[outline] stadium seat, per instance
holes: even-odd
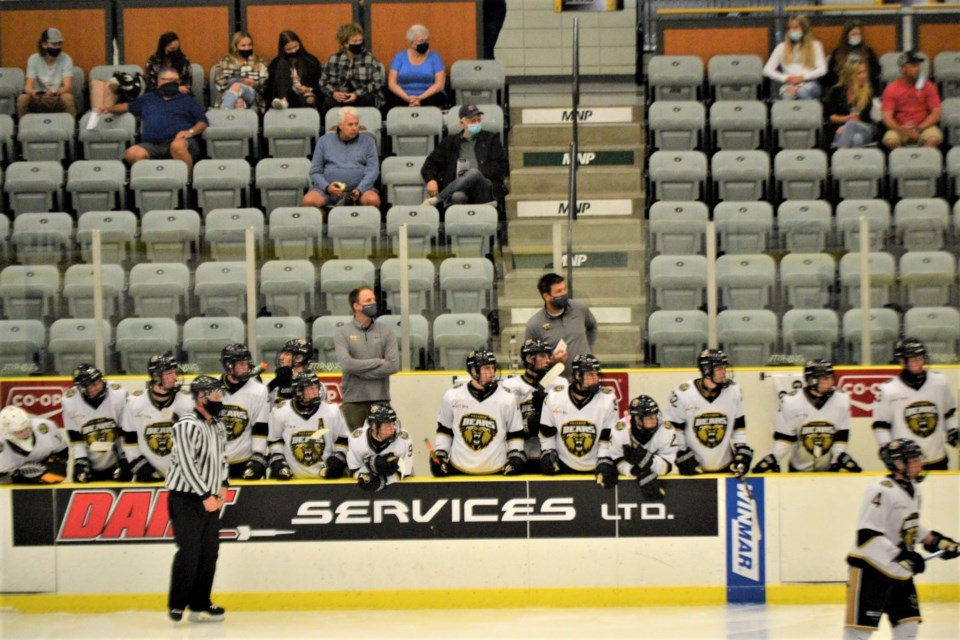
[[[0,263],[5,263],[9,261],[11,256],[10,243],[10,219],[4,214],[0,212]],[[2,171],[0,171],[0,179],[2,179]]]
[[[430,154],[443,134],[443,117],[440,108],[429,106],[413,107],[401,106],[388,110],[386,122],[386,132],[391,142],[392,153],[397,156],[426,156]]]
[[[947,98],[960,97],[960,51],[942,51],[935,56],[933,62],[933,75],[940,87],[940,92],[941,98]]]
[[[210,317],[216,316],[243,317],[246,313],[247,284],[246,279],[246,263],[240,262],[213,261],[201,263],[197,268],[195,274],[195,291],[199,304],[200,314]]]
[[[23,69],[16,67],[0,67],[0,114],[11,115],[15,115],[16,111],[16,98],[23,93],[25,78],[25,74]]]
[[[410,313],[421,314],[432,308],[436,272],[433,262],[424,258],[411,258],[408,263],[409,295],[409,303]],[[399,315],[401,311],[400,259],[390,258],[383,263],[380,272],[381,287],[387,307],[395,314]]]
[[[263,123],[263,137],[268,141],[268,154],[274,158],[305,158],[313,154],[315,141],[320,133],[320,119],[319,112],[313,108],[290,108],[281,110],[275,109],[270,109],[265,112]]]
[[[649,158],[648,176],[654,188],[654,197],[658,200],[683,201],[696,201],[702,199],[703,187],[707,177],[707,156],[699,151],[655,151]]]
[[[59,162],[47,161],[34,162],[20,161],[12,163],[6,167],[5,174],[4,190],[8,195],[10,208],[16,216],[23,213],[46,212],[56,210],[63,201],[63,188],[65,180],[65,172]]]
[[[706,122],[706,111],[702,103],[691,101],[657,101],[650,105],[647,120],[650,130],[653,134],[653,147],[660,150],[677,151],[692,150],[702,148],[702,144]]]
[[[97,352],[96,343],[96,321],[92,319],[61,318],[53,322],[49,331],[49,340],[47,348],[53,357],[54,371],[60,373],[72,371],[78,364],[86,362],[92,363],[96,361]],[[104,361],[109,363],[110,346],[112,342],[112,325],[106,320],[102,320],[103,350]]]
[[[718,341],[722,348],[738,366],[761,366],[766,364],[776,345],[778,334],[776,314],[768,310],[726,310],[718,313],[717,320]]]
[[[300,207],[305,192],[310,188],[310,180],[309,176],[311,161],[305,158],[264,158],[259,161],[256,166],[255,184],[260,193],[262,207],[268,214],[278,207]]]
[[[176,321],[168,317],[132,317],[121,320],[116,327],[115,351],[120,355],[121,370],[129,375],[140,375],[145,370],[150,359],[154,354],[168,352],[177,353],[179,349],[179,340],[180,327]]]
[[[335,206],[329,210],[327,218],[327,235],[332,241],[334,255],[342,259],[357,258],[365,258],[374,254],[381,234],[380,227],[381,217],[379,208],[371,206]]]
[[[140,238],[144,245],[148,262],[188,262],[198,256],[200,245],[200,215],[194,210],[186,209],[182,210],[154,210],[141,215],[141,231]]]
[[[700,255],[682,255],[670,254],[657,256],[651,260],[649,268],[649,279],[654,298],[650,307],[668,310],[697,309],[704,304],[706,285],[707,259]]]
[[[127,148],[135,143],[137,129],[136,118],[132,113],[114,114],[100,114],[95,127],[89,129],[88,124],[93,112],[88,112],[80,118],[78,137],[81,144],[84,158],[88,160],[123,160]]]
[[[42,369],[42,353],[46,343],[46,328],[41,320],[31,319],[20,320],[0,320],[0,372],[9,375],[6,371],[22,367]]]
[[[892,291],[896,281],[896,270],[894,257],[890,254],[885,252],[871,252],[868,257],[868,265],[870,272],[870,286],[871,290],[870,301],[871,308],[883,307],[892,301]],[[860,307],[861,268],[860,261],[860,254],[856,252],[850,252],[841,257],[839,264],[839,275],[841,287],[841,306],[846,307]]]
[[[831,309],[821,309],[793,309],[784,313],[782,320],[782,333],[784,345],[787,353],[794,355],[802,355],[805,360],[822,359],[833,361],[834,357],[834,349],[839,337],[839,320],[836,312]]]
[[[413,258],[424,258],[431,252],[439,234],[440,218],[438,210],[434,207],[427,205],[393,206],[387,211],[385,228],[387,236],[391,239],[393,248],[392,253],[397,256],[399,252],[399,235],[401,226],[406,225],[407,229],[408,257]],[[449,226],[449,210],[447,216]]]
[[[0,166],[4,166],[16,159],[15,150],[15,138],[14,133],[15,129],[12,116],[4,113],[0,113]]]
[[[208,103],[205,93],[206,84],[205,79],[205,71],[202,65],[195,62],[191,64],[191,88],[193,97],[201,107],[205,107]]]
[[[960,145],[960,97],[951,97],[943,100],[941,104],[941,115],[940,126],[943,130],[947,145],[951,148]]]
[[[205,112],[209,123],[202,133],[202,137],[206,144],[207,156],[212,159],[244,159],[248,157],[259,157],[259,143],[258,139],[259,119],[255,109],[238,109],[228,110],[212,108]]]
[[[859,251],[860,245],[860,216],[865,217],[868,223],[869,235],[869,246],[871,251],[880,251],[886,244],[892,218],[889,203],[882,199],[871,199],[869,200],[844,200],[836,205],[836,227],[844,248],[850,251]]]
[[[205,217],[213,209],[241,207],[250,202],[251,169],[245,159],[218,159],[216,160],[200,160],[194,167],[192,179],[193,188],[196,192],[198,208]]]
[[[943,169],[943,157],[939,149],[928,147],[901,147],[891,151],[889,157],[889,173],[891,185],[895,187],[896,196],[900,198],[932,198],[938,196],[940,179]]]
[[[321,267],[320,278],[320,290],[324,298],[324,303],[328,313],[346,312],[351,310],[348,300],[349,292],[360,286],[373,287],[375,283],[376,271],[374,264],[370,261],[365,259],[336,259],[325,261]]]
[[[129,253],[133,251],[138,226],[136,217],[132,212],[123,210],[111,211],[89,211],[79,215],[76,237],[80,250],[81,259],[86,262],[93,262],[92,249],[94,231],[100,231],[101,255],[101,261],[105,263],[118,264],[125,262]]]
[[[946,192],[949,196],[954,197],[960,196],[960,146],[954,146],[948,152],[946,158],[946,167],[945,172],[948,183]]]
[[[121,160],[78,160],[71,163],[68,169],[66,189],[72,196],[73,209],[79,216],[89,211],[106,211],[126,208],[126,168]]]
[[[315,319],[312,325],[311,334],[314,348],[317,352],[318,363],[324,364],[331,368],[341,369],[335,352],[334,335],[337,328],[353,321],[353,315],[335,316],[322,316]]]
[[[74,139],[76,132],[76,119],[68,113],[27,113],[18,121],[18,134],[17,138],[21,146],[23,156],[26,161],[54,161],[71,160],[76,157]]]
[[[196,365],[201,372],[219,375],[223,368],[220,361],[221,349],[228,343],[245,343],[244,322],[238,317],[194,317],[187,320],[183,326],[183,339],[182,346],[188,363]]]
[[[789,200],[780,204],[777,211],[777,224],[783,245],[788,251],[813,252],[823,251],[826,247],[832,227],[832,208],[828,202],[821,200]]]
[[[394,206],[408,206],[421,204],[425,196],[425,183],[420,173],[425,157],[421,156],[413,156],[407,157],[393,156],[384,159],[381,165],[381,180],[387,192],[387,202]]]
[[[897,236],[906,251],[933,251],[943,248],[950,225],[950,208],[946,200],[939,198],[906,198],[898,201],[894,208],[894,224]]]
[[[174,317],[186,315],[188,310],[187,303],[190,284],[190,270],[185,264],[177,263],[145,262],[133,266],[130,272],[128,293],[133,302],[134,314],[141,317]]]
[[[664,255],[682,255],[703,253],[704,241],[709,213],[707,206],[701,202],[658,201],[653,203],[649,210],[649,226],[654,252]]]
[[[135,193],[135,203],[141,214],[158,209],[165,210],[181,208],[187,201],[188,170],[186,164],[178,160],[148,160],[139,161],[132,165],[130,175],[130,187]]]
[[[107,82],[114,77],[114,73],[127,73],[133,75],[139,74],[146,77],[144,70],[140,65],[132,64],[124,64],[120,65],[98,65],[91,68],[89,76],[90,80],[99,80]]]
[[[885,173],[885,158],[883,152],[876,148],[850,148],[834,150],[831,160],[831,171],[840,199],[870,199],[878,197],[880,193],[880,189]]]
[[[359,114],[360,133],[364,135],[369,135],[375,142],[377,149],[378,155],[382,155],[383,118],[379,109],[374,107],[355,107]],[[329,110],[325,117],[325,131],[333,131],[337,129],[339,116],[339,109],[334,108]]]
[[[274,255],[279,259],[310,259],[316,257],[318,248],[322,247],[323,229],[323,214],[319,209],[311,207],[279,207],[272,210],[269,216],[269,238],[272,243]]]
[[[726,201],[717,204],[713,212],[718,236],[720,250],[728,254],[750,254],[761,253],[767,250],[770,236],[773,232],[774,211],[772,205],[763,201]]]
[[[481,123],[482,130],[497,134],[503,143],[505,135],[505,126],[504,113],[502,107],[496,104],[478,103],[472,103],[477,105],[483,115]],[[452,107],[447,113],[445,120],[445,126],[447,131],[447,135],[456,135],[462,131],[459,115],[460,103]]]
[[[94,318],[94,269],[92,264],[73,264],[65,271],[62,294],[67,303],[68,315],[79,318]],[[101,264],[101,283],[103,295],[103,316],[107,318],[125,315],[124,302],[126,291],[126,274],[119,264]]]
[[[818,146],[823,118],[823,109],[820,100],[779,100],[772,103],[770,119],[772,130],[775,134],[777,147],[786,150],[795,150],[812,149]]]
[[[484,310],[491,308],[495,273],[493,263],[486,258],[447,258],[439,266],[439,283],[442,300],[441,306],[452,313],[479,313]]]
[[[688,55],[655,55],[648,61],[647,72],[648,83],[653,101],[670,100],[686,100],[693,101],[698,100],[704,79],[704,69],[702,60],[698,56]]]
[[[950,302],[956,278],[956,259],[951,253],[944,251],[908,251],[900,257],[899,270],[900,281],[906,304],[913,306],[939,306]]]
[[[446,208],[444,215],[444,233],[449,238],[451,252],[457,257],[478,257],[485,256],[491,253],[491,239],[496,237],[498,226],[498,215],[497,210],[493,205],[485,204],[468,204],[464,205],[452,205]]]
[[[433,324],[433,336],[434,344],[437,355],[436,363],[438,370],[457,371],[463,370],[466,357],[469,352],[477,348],[487,346],[489,339],[489,323],[484,315],[477,313],[448,313],[437,316]]]
[[[731,309],[763,309],[769,306],[776,270],[774,261],[770,256],[759,254],[753,255],[743,254],[732,256],[728,255],[720,256],[716,262],[716,274],[717,284],[724,306]]]
[[[707,63],[707,77],[714,101],[756,100],[761,97],[760,92],[763,82],[762,68],[763,62],[760,57],[752,54],[742,54],[738,55],[713,55]]]
[[[888,308],[870,308],[871,345],[871,364],[884,364],[893,363],[893,344],[900,335],[900,319],[898,314],[895,310]],[[847,311],[843,316],[842,327],[843,337],[847,350],[848,362],[863,363],[862,352],[863,335],[862,318],[862,309],[854,308]]]
[[[19,320],[38,319],[57,315],[60,289],[60,273],[56,266],[48,265],[11,265],[0,271],[0,298],[3,302],[3,316],[8,319]]]
[[[952,361],[956,358],[958,346],[960,339],[960,312],[956,307],[940,306],[933,307],[915,307],[907,311],[904,315],[904,334],[914,337],[924,342],[930,356],[939,357],[948,361]]]
[[[818,149],[787,149],[777,153],[774,159],[774,177],[779,189],[780,196],[784,200],[814,200],[823,197],[823,185],[827,178],[827,166],[828,162],[826,154]]]
[[[72,257],[74,234],[73,218],[69,214],[61,212],[47,212],[45,213],[23,213],[14,218],[11,236],[11,242],[18,261],[24,264],[56,264]]]
[[[248,228],[253,228],[255,251],[258,256],[263,256],[264,228],[264,215],[258,208],[224,208],[210,211],[205,221],[204,243],[208,249],[212,260],[244,260],[246,253],[246,232]]]
[[[429,342],[429,323],[423,315],[411,314],[409,318],[410,326],[410,340],[411,358],[413,365],[420,362],[420,367],[424,365]],[[402,358],[402,317],[398,315],[385,315],[377,318],[377,322],[388,324],[394,330],[397,340],[397,348]]]
[[[717,195],[719,200],[750,201],[765,199],[770,175],[770,162],[768,154],[764,151],[754,150],[748,151],[717,151],[711,159],[711,171],[713,180],[717,186]]]
[[[276,316],[258,317],[255,321],[255,328],[257,339],[257,345],[259,353],[258,360],[269,363],[275,363],[278,355],[288,340],[307,337],[306,324],[302,318],[294,316]]]
[[[504,104],[506,85],[506,76],[503,64],[497,60],[461,59],[454,62],[450,68],[450,81],[457,105],[468,104],[484,105],[489,104]]]
[[[272,260],[264,263],[261,269],[259,286],[259,290],[264,298],[266,309],[275,316],[313,316],[314,304],[314,293],[316,285],[316,275],[314,265],[308,260]]]
[[[708,339],[708,320],[706,312],[694,310],[675,310],[673,311],[655,311],[648,317],[647,334],[650,345],[655,350],[654,361],[664,367],[689,367],[691,362],[695,362],[699,353],[706,347]]]
[[[780,281],[784,292],[787,305],[797,308],[807,308],[828,307],[830,302],[830,294],[836,279],[836,264],[833,257],[826,253],[790,253],[783,257],[780,263]]]
[[[714,102],[710,109],[710,125],[714,149],[731,151],[754,150],[761,147],[767,124],[767,109],[762,101],[752,100],[735,100]]]

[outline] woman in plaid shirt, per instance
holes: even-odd
[[[228,54],[219,60],[215,81],[219,91],[216,107],[225,109],[256,108],[261,110],[265,108],[263,91],[268,75],[267,65],[261,57],[254,55],[253,38],[246,32],[236,32],[232,37]]]
[[[380,108],[384,105],[384,77],[383,66],[365,47],[363,29],[358,23],[340,25],[337,31],[336,37],[340,47],[339,51],[330,56],[323,70],[321,87],[324,97],[322,112],[324,114],[330,109],[348,105],[356,107],[365,106]]]

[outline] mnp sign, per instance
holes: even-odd
[[[762,478],[748,478],[745,482],[736,478],[727,478],[726,484],[727,558],[727,603],[765,603],[765,557],[763,541],[764,517],[764,484]]]

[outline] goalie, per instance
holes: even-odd
[[[359,488],[366,491],[378,491],[413,474],[412,444],[409,434],[401,429],[396,413],[389,404],[381,402],[372,404],[365,424],[351,434],[347,456],[347,464],[353,477],[357,479]]]
[[[11,405],[0,410],[0,483],[11,482],[19,484],[53,484],[62,482],[66,478],[68,455],[68,442],[55,424],[47,420],[32,417],[21,408]]]

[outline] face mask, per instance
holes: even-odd
[[[566,308],[568,305],[569,299],[568,295],[563,295],[559,296],[552,297],[552,303],[554,307],[559,308]]]
[[[284,54],[287,59],[292,60],[296,59],[298,58],[300,54],[300,50],[298,49],[297,51],[290,53],[286,53]]]
[[[160,95],[166,98],[171,98],[176,96],[179,92],[179,87],[177,82],[168,82],[158,86],[158,91]]]
[[[222,401],[218,401],[206,400],[204,407],[205,411],[213,418],[218,418],[223,409],[224,404]]]
[[[859,46],[862,42],[862,38],[852,38],[852,37],[848,39],[848,41],[849,46],[855,47]]]
[[[788,36],[791,41],[795,43],[800,41],[803,37],[802,31],[789,31]]]
[[[364,52],[364,43],[362,42],[357,44],[348,44],[348,50],[355,55],[358,55]]]
[[[415,48],[416,51],[421,54],[426,54],[429,49],[429,42],[425,42],[416,45]]]
[[[47,47],[49,48],[45,48],[45,53],[49,56],[54,58],[59,56],[62,50],[60,47],[54,48]]]
[[[480,133],[482,129],[482,124],[477,123],[475,124],[471,124],[467,125],[467,129],[471,135],[476,135]]]
[[[246,49],[242,50],[238,50],[239,55],[245,59],[249,59],[252,55],[253,53],[253,49]]]
[[[362,313],[367,317],[372,319],[376,318],[377,314],[377,305],[375,304],[362,305]]]
[[[178,61],[183,59],[184,55],[180,49],[175,50],[171,51],[166,54],[169,59],[173,61]]]

